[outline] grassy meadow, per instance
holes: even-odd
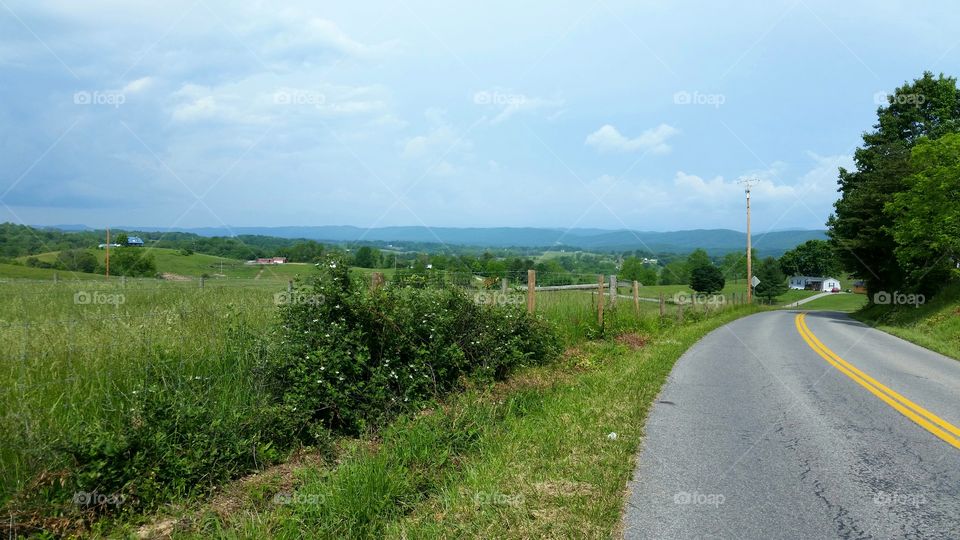
[[[224,422],[241,430],[248,417],[260,415],[266,393],[246,376],[270,344],[268,337],[277,324],[277,294],[282,300],[289,278],[311,267],[289,265],[265,268],[260,278],[210,278],[201,289],[198,280],[178,281],[152,279],[67,279],[63,271],[54,283],[51,270],[4,265],[27,271],[33,280],[8,279],[0,284],[0,428],[6,436],[0,448],[0,506],[19,511],[41,504],[77,459],[102,461],[109,470],[110,446],[93,456],[74,456],[71,449],[94,434],[124,433],[162,395],[172,421],[178,437],[189,437],[189,422]],[[633,345],[656,338],[665,329],[714,320],[714,313],[743,313],[732,305],[685,305],[681,316],[672,295],[688,291],[685,286],[642,287],[641,298],[666,297],[666,318],[659,319],[659,303],[642,301],[637,314],[629,289],[623,288],[614,307],[605,297],[604,327],[597,324],[597,297],[594,291],[538,292],[537,315],[551,322],[569,348],[591,340],[634,334]],[[287,456],[259,446],[251,449],[255,463],[283,461]],[[169,253],[172,260],[193,258],[191,271],[185,263],[177,269],[195,272],[208,267],[214,261]],[[494,425],[516,412],[497,407],[477,410],[477,414],[490,414]],[[512,288],[504,302],[524,304],[526,292]],[[457,455],[474,445],[446,439],[435,444],[468,444],[449,451]],[[602,355],[594,355],[579,367],[602,362]],[[735,284],[724,291],[728,299],[743,286]],[[184,488],[182,502],[192,500],[197,495]],[[447,466],[432,482],[446,481]],[[204,445],[231,444],[236,441],[204,441]],[[366,280],[371,270],[353,269]],[[347,469],[336,475],[361,474],[365,465],[354,473]],[[662,378],[659,374],[649,381],[658,388]],[[479,429],[486,419],[468,420]],[[482,280],[468,280],[469,287],[482,285]],[[458,427],[458,418],[441,420]],[[406,452],[409,441],[401,443],[398,451]],[[525,409],[522,400],[509,407]],[[181,426],[181,409],[188,412]]]

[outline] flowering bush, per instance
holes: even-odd
[[[432,287],[392,286],[370,292],[366,284],[352,278],[342,260],[331,258],[320,264],[319,274],[299,283],[295,297],[301,301],[287,303],[282,307],[278,349],[265,367],[269,387],[284,408],[310,433],[317,433],[320,428],[353,434],[418,404],[456,389],[467,376],[493,380],[502,379],[515,367],[544,363],[559,353],[559,340],[551,327],[515,306],[481,307],[459,288],[440,286]]]

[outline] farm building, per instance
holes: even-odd
[[[284,264],[288,261],[286,257],[268,257],[266,258],[257,258],[254,264],[267,265]]]
[[[127,246],[136,247],[144,247],[144,242],[140,237],[134,236],[128,236],[126,244]]]
[[[829,292],[835,289],[839,290],[841,286],[840,281],[834,278],[828,277],[796,276],[792,276],[789,280],[789,288],[797,290],[811,290]]]

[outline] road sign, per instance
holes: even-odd
[[[753,276],[751,283],[753,287],[755,287],[759,285],[761,281],[760,280],[757,276]]]

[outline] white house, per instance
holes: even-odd
[[[830,292],[835,289],[840,289],[841,285],[839,280],[829,277],[793,276],[789,280],[789,288],[799,290],[813,290],[825,292]]]

